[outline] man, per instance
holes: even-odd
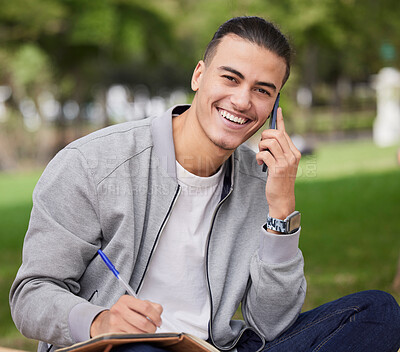
[[[270,23],[258,17],[233,18],[221,26],[208,46],[203,60],[197,63],[190,85],[196,93],[191,106],[176,106],[159,117],[115,126],[99,131],[73,143],[58,154],[47,167],[35,190],[31,219],[24,245],[23,263],[11,290],[10,299],[13,318],[19,330],[28,337],[41,340],[39,350],[48,349],[47,343],[62,347],[108,332],[143,333],[173,331],[186,331],[207,340],[221,350],[256,351],[395,351],[400,343],[400,309],[392,297],[382,292],[372,291],[355,294],[300,315],[306,289],[302,255],[298,247],[300,228],[293,224],[300,219],[295,210],[294,185],[300,154],[285,131],[282,111],[278,109],[277,130],[264,129],[257,154],[241,144],[264,125],[290,72],[290,48],[286,38]],[[136,292],[137,298],[127,296],[97,254],[99,247],[103,250]],[[155,346],[128,346],[131,351],[160,351]],[[244,321],[231,320],[241,302]],[[264,163],[268,166],[268,177],[261,171]]]

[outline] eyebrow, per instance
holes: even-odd
[[[231,67],[227,66],[222,66],[217,69],[230,72],[236,75],[241,79],[243,79],[245,78],[243,74]],[[277,90],[276,86],[273,83],[269,82],[264,82],[260,81],[255,83],[257,84],[257,85],[269,87],[275,91]]]

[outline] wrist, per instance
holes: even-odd
[[[291,214],[295,211],[295,207],[293,206],[294,207],[282,208],[274,208],[270,207],[268,213],[270,217],[277,219],[284,220]]]
[[[288,196],[283,198],[277,199],[273,201],[268,202],[268,212],[271,217],[282,220],[286,219],[286,217],[293,213],[296,210],[295,207],[296,204],[295,199],[293,196]]]
[[[100,335],[103,332],[99,331],[102,329],[100,327],[103,319],[109,312],[109,310],[105,310],[96,315],[91,324],[90,329],[90,338]]]

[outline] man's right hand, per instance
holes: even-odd
[[[127,333],[154,333],[157,328],[161,326],[161,314],[163,310],[162,306],[156,303],[135,298],[124,294],[110,309],[102,312],[96,316],[91,325],[90,332],[90,336],[93,337],[106,333],[116,332]]]

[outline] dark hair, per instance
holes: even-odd
[[[290,45],[287,39],[274,24],[271,23],[262,18],[254,16],[244,16],[242,17],[235,17],[222,24],[216,32],[207,47],[204,56],[204,61],[206,64],[212,59],[215,54],[217,46],[223,37],[229,34],[234,34],[240,37],[267,49],[284,59],[286,63],[286,73],[283,80],[282,87],[289,77],[292,52]]]

